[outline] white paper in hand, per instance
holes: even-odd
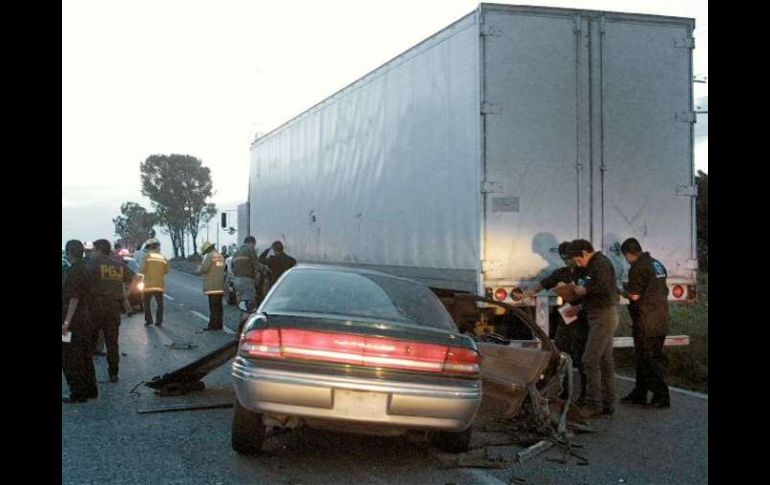
[[[69,343],[71,342],[72,334],[71,332],[67,332],[64,334],[62,334],[62,342],[66,342]]]
[[[574,308],[569,304],[571,303],[566,303],[558,309],[558,310],[560,314],[564,320],[565,324],[569,324],[577,320],[577,315],[573,316],[567,316],[566,313],[568,309]]]

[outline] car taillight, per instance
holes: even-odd
[[[480,373],[480,367],[482,356],[476,351],[472,349],[462,348],[450,347],[447,353],[447,357],[444,366],[444,373],[449,374],[453,374],[469,376],[478,376]]]
[[[278,329],[256,329],[248,332],[242,336],[240,346],[240,352],[249,357],[281,357],[281,337]]]
[[[681,299],[684,294],[684,288],[679,285],[675,285],[672,290],[672,294],[675,298],[679,299],[680,297]]]
[[[498,288],[495,292],[495,297],[498,301],[502,301],[506,299],[508,294],[506,290],[502,288]]]
[[[347,364],[369,367],[407,370],[467,376],[479,376],[481,357],[475,350],[443,345],[393,339],[295,329],[259,329],[247,332],[241,339],[240,352],[248,357],[297,359]]]

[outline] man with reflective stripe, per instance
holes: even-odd
[[[244,239],[244,243],[235,253],[232,260],[233,282],[239,304],[245,301],[247,306],[251,311],[256,305],[256,291],[257,285],[263,275],[267,273],[267,268],[260,262],[256,250],[256,239],[252,236],[248,236]]]
[[[666,335],[670,325],[668,306],[667,272],[663,264],[651,257],[648,252],[643,252],[640,243],[634,238],[629,238],[622,243],[621,250],[626,260],[630,264],[629,279],[623,294],[629,301],[629,312],[632,319],[632,331],[636,360],[636,384],[630,394],[621,399],[622,403],[646,405],[658,408],[670,408],[669,390],[664,377],[663,363],[664,359],[663,349]],[[652,391],[652,401],[647,405],[647,393]]]
[[[155,299],[157,307],[155,325],[161,327],[163,322],[164,310],[165,276],[169,270],[168,263],[164,256],[159,252],[160,248],[160,242],[154,238],[147,241],[145,245],[147,252],[141,267],[141,272],[144,276],[143,300],[145,312],[145,326],[153,326],[151,306],[152,299]]]
[[[88,264],[88,271],[93,282],[90,301],[88,306],[95,332],[101,330],[104,334],[107,350],[107,359],[110,382],[118,382],[119,349],[118,344],[120,316],[123,299],[124,283],[130,283],[135,275],[128,267],[110,256],[110,242],[104,239],[99,239],[93,243],[94,249],[92,257]]]
[[[224,293],[224,281],[225,261],[223,256],[217,252],[213,244],[206,242],[200,247],[204,256],[200,268],[200,273],[203,277],[203,291],[208,296],[210,313],[208,328],[202,329],[206,331],[219,330],[223,329],[223,309],[222,300]]]

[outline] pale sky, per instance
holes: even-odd
[[[246,199],[250,144],[256,132],[265,133],[475,9],[479,2],[468,0],[304,0],[300,1],[226,0],[215,2],[195,0],[136,0],[129,2],[97,0],[67,0],[62,6],[62,246],[67,239],[115,239],[112,218],[118,215],[121,202],[135,201],[151,209],[149,200],[141,196],[139,164],[151,154],[181,153],[196,156],[211,169],[215,192],[213,200],[221,209],[232,209]],[[624,0],[539,1],[534,2],[495,2],[692,17],[696,19],[694,73],[698,79],[708,75],[708,1]],[[695,168],[708,172],[707,114],[697,116]],[[708,84],[696,83],[695,94],[697,109],[708,109]],[[234,237],[220,235],[220,245],[236,241]],[[165,236],[163,252],[170,255],[170,244]],[[215,226],[212,220],[210,236],[215,239]]]

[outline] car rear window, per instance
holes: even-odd
[[[352,273],[340,271],[305,269],[297,269],[287,274],[280,284],[276,286],[262,309],[267,313],[318,313],[342,316],[361,317],[408,323],[450,330],[457,330],[454,322],[439,299],[427,287],[411,282],[386,276]]]

